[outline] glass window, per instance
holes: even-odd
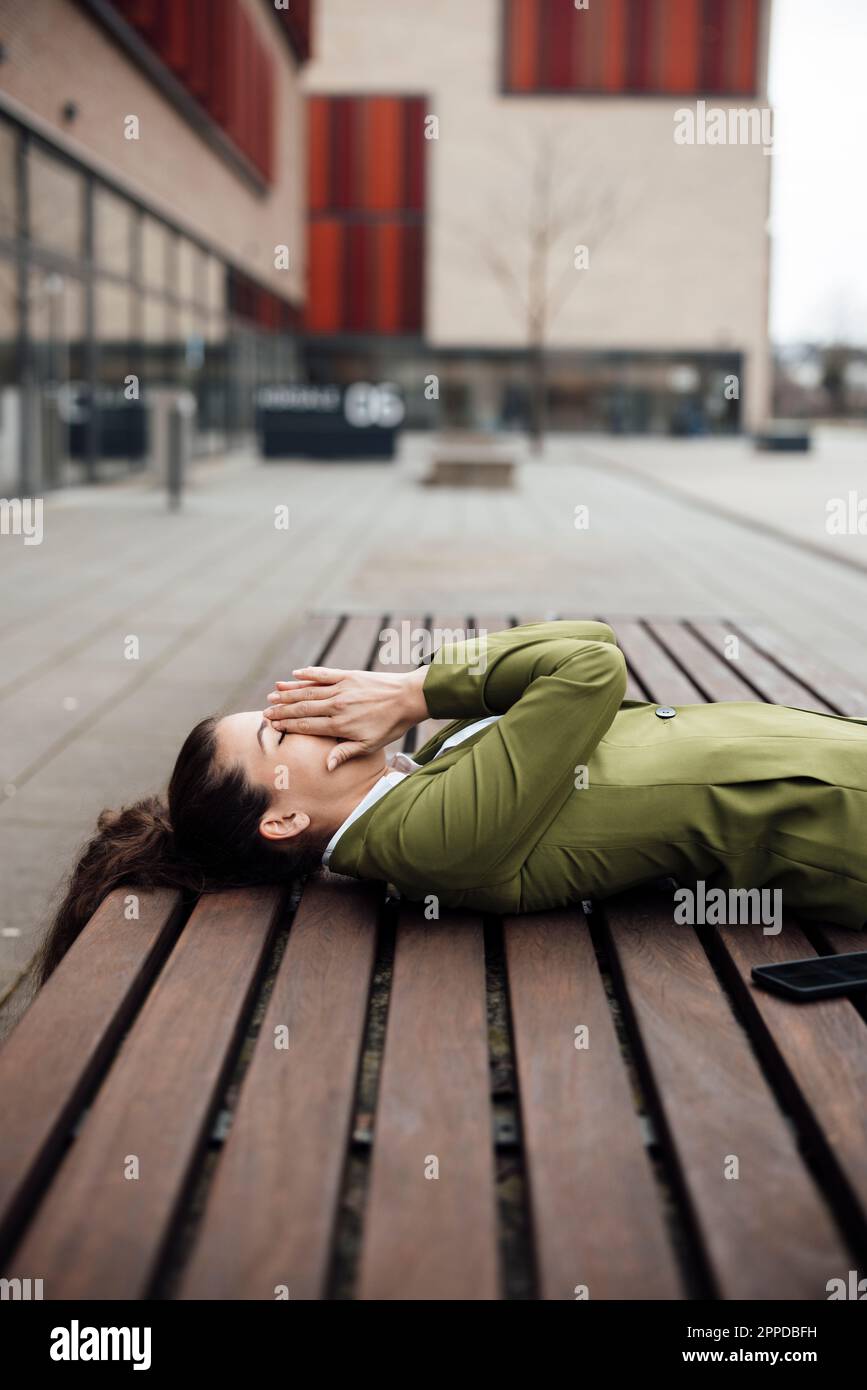
[[[168,336],[168,307],[165,301],[150,295],[146,295],[143,301],[143,338],[150,343],[164,343]]]
[[[208,310],[221,315],[225,313],[226,307],[226,276],[224,264],[214,256],[208,256],[206,260],[205,273],[205,305]]]
[[[7,385],[17,380],[20,367],[17,336],[18,332],[18,268],[16,263],[10,259],[0,256],[0,386]]]
[[[132,323],[132,292],[128,286],[105,281],[97,284],[95,291],[96,336],[99,350],[99,374],[101,379],[122,389],[124,378],[132,368],[129,364]]]
[[[112,271],[123,276],[129,276],[131,272],[131,260],[133,225],[135,213],[133,207],[122,198],[99,185],[94,191],[94,251],[96,263],[103,269]]]
[[[15,128],[5,122],[0,122],[0,236],[13,238],[18,232],[18,194],[16,165],[17,149],[17,133]]]
[[[185,238],[181,236],[178,241],[177,254],[177,293],[183,299],[200,303],[203,295],[202,280],[202,255],[197,246]]]
[[[163,290],[167,288],[169,281],[169,260],[168,229],[150,216],[145,216],[142,221],[141,240],[141,273],[144,284],[151,288]]]
[[[84,179],[72,167],[31,145],[28,152],[30,236],[32,240],[43,247],[75,257],[83,255],[84,237]]]

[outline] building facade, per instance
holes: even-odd
[[[69,482],[106,479],[143,465],[152,453],[150,405],[161,390],[184,390],[196,400],[194,447],[201,454],[253,442],[258,388],[292,382],[397,382],[415,426],[526,427],[539,397],[551,428],[670,432],[731,431],[758,424],[768,414],[767,223],[771,160],[748,120],[765,107],[769,0],[363,0],[59,0],[0,0],[0,493],[32,493]],[[747,117],[737,139],[678,138],[678,113],[696,116],[702,103]]]
[[[676,432],[754,427],[769,410],[767,218],[771,161],[758,116],[766,105],[769,5],[766,0],[405,0],[320,0],[313,55],[302,80],[310,97],[308,370],[317,379],[385,376],[401,381],[415,422],[485,426],[526,422],[532,359],[544,356],[548,421],[554,427]],[[723,143],[701,126],[700,105],[743,113],[733,138]],[[674,137],[686,109],[699,124],[692,143]]]
[[[289,10],[256,0],[0,0],[0,489],[33,492],[68,482],[106,478],[141,464],[149,452],[147,396],[162,387],[185,389],[196,398],[195,449],[220,450],[253,431],[256,387],[297,376],[304,282],[306,132],[300,72],[309,52],[310,5],[295,1]]]

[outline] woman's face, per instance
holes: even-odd
[[[260,711],[246,711],[224,717],[217,724],[218,757],[226,764],[240,765],[251,783],[260,786],[269,793],[270,809],[260,825],[260,832],[270,839],[290,838],[312,826],[314,831],[329,838],[384,770],[384,754],[382,750],[346,762],[332,772],[327,770],[325,761],[338,740],[325,736],[284,733],[275,729]]]

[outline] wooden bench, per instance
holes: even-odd
[[[497,922],[455,912],[430,923],[412,904],[385,904],[380,888],[324,875],[296,889],[229,892],[184,905],[171,892],[142,893],[140,921],[126,921],[120,892],[105,902],[0,1051],[0,1235],[5,1276],[43,1279],[45,1298],[310,1299],[571,1299],[585,1286],[592,1299],[825,1299],[827,1280],[864,1266],[867,1243],[867,1012],[846,998],[798,1008],[750,986],[753,962],[864,948],[860,933],[788,923],[783,933],[674,926],[669,892],[652,887],[583,914],[580,908]],[[867,695],[751,623],[622,620],[609,616],[630,664],[629,696],[666,703],[753,698],[864,715]],[[311,661],[356,668],[376,660],[378,632],[407,616],[310,619],[282,657],[281,672]],[[505,627],[503,615],[429,616],[428,628]],[[739,659],[723,658],[730,635],[739,637]],[[579,1026],[589,1027],[589,1049],[574,1046]],[[262,702],[261,681],[246,703]]]
[[[512,488],[515,480],[516,446],[513,441],[505,442],[497,436],[470,432],[443,432],[434,436],[431,444],[432,456],[428,471],[422,479],[424,486]]]

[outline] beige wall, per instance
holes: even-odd
[[[500,0],[319,0],[313,59],[302,78],[307,92],[424,92],[440,125],[439,141],[428,143],[429,189],[426,312],[427,336],[435,345],[519,345],[526,340],[523,317],[488,265],[491,248],[521,275],[528,251],[521,221],[532,198],[531,174],[537,133],[546,130],[560,161],[558,197],[571,216],[552,253],[550,285],[565,281],[547,341],[553,345],[645,349],[738,349],[747,353],[746,417],[751,424],[767,412],[767,222],[771,160],[758,146],[686,147],[673,143],[673,112],[686,101],[666,98],[558,97],[505,97],[499,94]],[[615,199],[615,220],[604,237],[594,227],[594,208],[607,194]],[[590,270],[571,271],[572,248],[579,242],[590,246]]]
[[[244,0],[276,61],[276,182],[262,197],[209,146],[81,6],[68,0],[0,0],[0,35],[8,54],[0,69],[0,102],[45,124],[54,138],[90,165],[103,168],[149,203],[214,244],[221,252],[285,296],[297,299],[302,296],[306,149],[303,99],[292,54],[260,0]],[[138,142],[124,139],[123,118],[131,113],[139,117],[142,135]],[[290,270],[274,268],[274,246],[286,243],[290,249]],[[67,101],[75,102],[80,112],[72,125],[62,122],[60,110]]]

